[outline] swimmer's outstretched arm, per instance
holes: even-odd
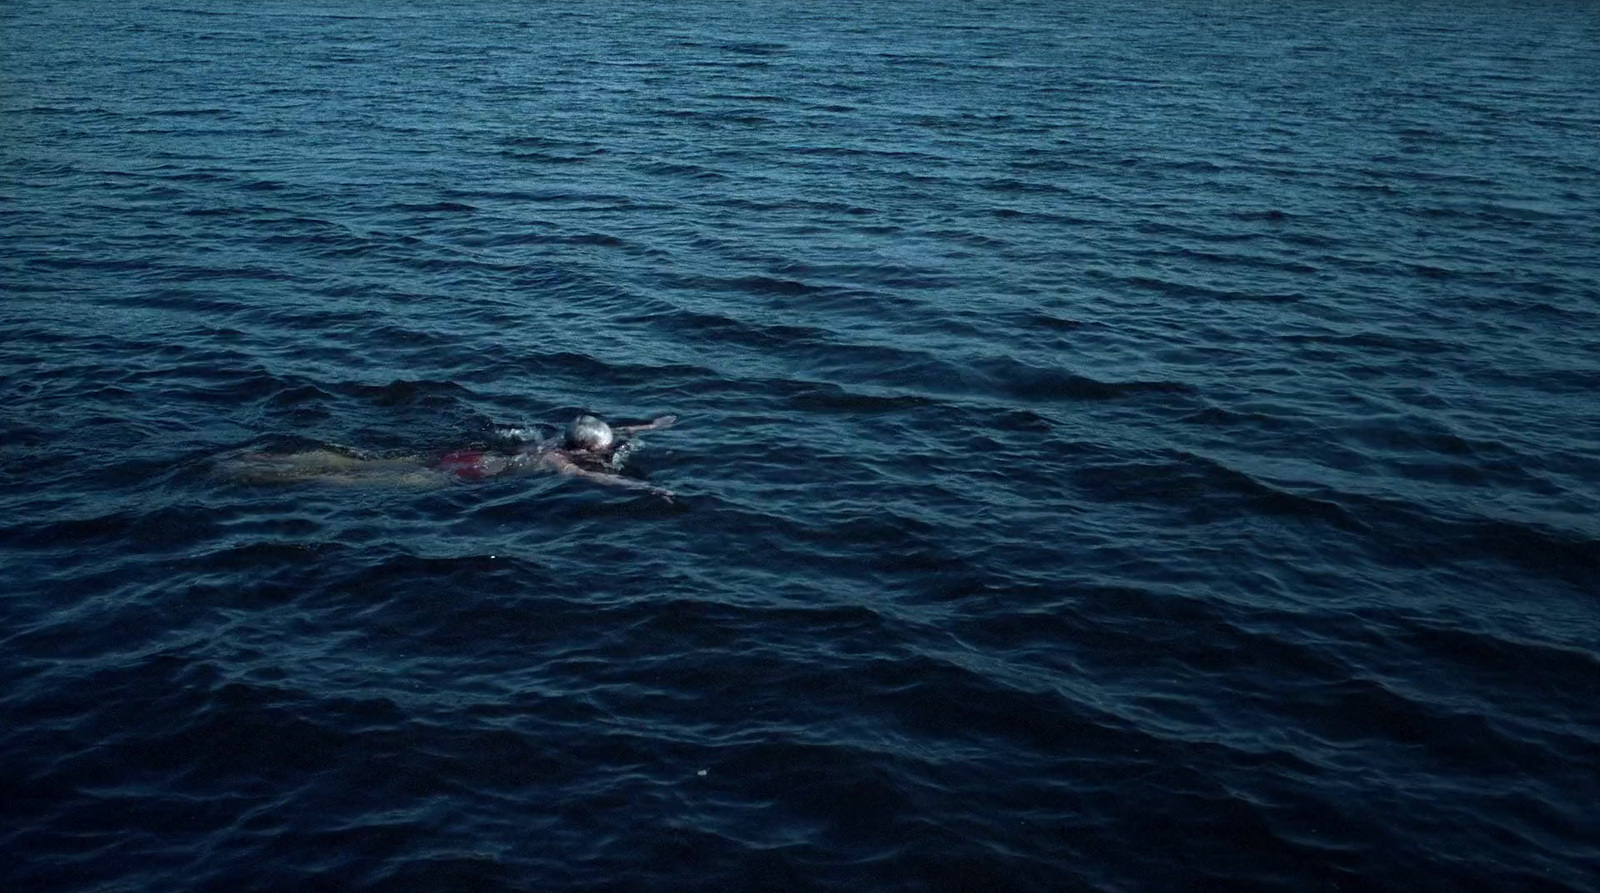
[[[642,481],[613,474],[588,470],[577,465],[559,453],[549,453],[542,457],[543,463],[552,470],[563,475],[580,477],[601,484],[627,489],[642,490],[671,502],[675,496],[670,490],[652,485]]]
[[[633,434],[641,431],[665,429],[672,426],[677,420],[676,415],[664,415],[647,424],[623,426],[613,426],[614,431],[624,434]]]

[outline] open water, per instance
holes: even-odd
[[[8,891],[564,890],[1139,891],[1594,891],[1600,883],[1600,4],[1423,0],[940,2],[113,2],[4,0],[0,23],[0,886]],[[381,453],[481,447],[495,425],[557,425],[584,409],[624,420],[679,414],[624,471],[677,493],[675,502],[538,474],[428,488],[248,484],[221,471],[240,452],[338,445]]]

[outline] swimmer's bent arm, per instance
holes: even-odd
[[[672,491],[642,481],[613,474],[588,470],[577,465],[558,453],[551,453],[542,457],[545,464],[559,474],[581,477],[600,484],[629,489],[642,490],[671,502],[673,498]]]
[[[651,422],[646,424],[625,426],[614,426],[612,430],[626,435],[630,435],[641,431],[665,429],[672,426],[677,420],[676,415],[665,415],[655,419]]]

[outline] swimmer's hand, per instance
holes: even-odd
[[[676,415],[664,415],[647,424],[615,427],[614,429],[624,434],[631,434],[648,430],[660,430],[670,427],[676,423],[677,419]]]

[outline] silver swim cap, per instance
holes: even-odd
[[[605,422],[591,415],[581,415],[566,428],[565,435],[565,443],[567,447],[596,451],[604,450],[610,447],[614,440],[613,430]]]

